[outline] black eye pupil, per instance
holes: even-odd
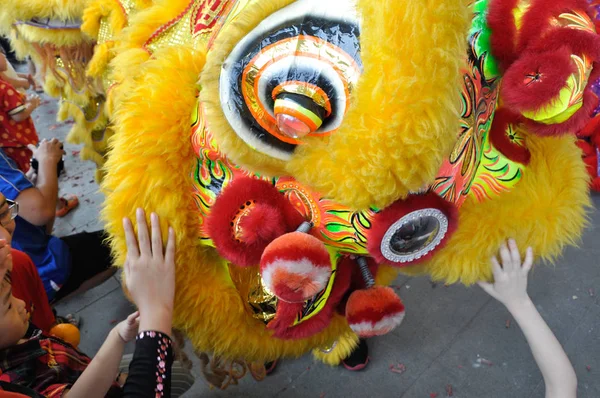
[[[423,217],[410,222],[404,225],[393,234],[390,243],[390,247],[393,252],[404,254],[415,252],[422,249],[430,243],[432,239],[436,236],[439,230],[439,224],[434,218]]]

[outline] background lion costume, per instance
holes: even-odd
[[[598,102],[591,89],[599,73],[600,43],[587,1],[499,0],[394,1],[240,0],[161,0],[137,12],[123,28],[111,62],[96,63],[111,85],[110,114],[113,134],[103,187],[107,195],[104,216],[119,265],[125,258],[125,244],[120,220],[134,214],[136,206],[155,210],[177,230],[178,251],[175,326],[185,331],[196,348],[231,360],[266,361],[311,351],[333,365],[350,352],[359,337],[385,334],[402,322],[404,306],[388,285],[399,272],[430,275],[433,279],[468,284],[491,277],[489,259],[507,237],[514,237],[522,248],[530,245],[542,258],[553,259],[577,240],[585,223],[585,209],[589,205],[587,172],[574,136],[588,123]],[[106,55],[106,45],[95,53]]]

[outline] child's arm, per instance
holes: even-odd
[[[0,78],[5,81],[11,84],[14,88],[19,89],[21,88],[26,90],[30,88],[30,81],[27,77],[23,78],[20,73],[18,78],[12,78],[5,74],[0,72]]]
[[[100,398],[104,397],[117,377],[120,363],[122,357],[125,344],[135,338],[139,324],[139,313],[135,312],[111,331],[101,348],[92,361],[65,396],[69,398]]]
[[[527,277],[533,263],[533,254],[532,249],[528,248],[525,260],[522,265],[519,250],[514,240],[509,240],[509,248],[505,243],[500,250],[502,262],[501,266],[496,258],[492,259],[494,278],[494,284],[479,282],[480,286],[493,297],[505,305],[518,323],[527,340],[536,362],[543,376],[546,390],[546,398],[575,398],[577,391],[577,380],[575,372],[563,348],[537,310],[527,294]]]
[[[17,122],[21,122],[24,121],[31,116],[31,114],[40,104],[40,98],[35,95],[26,100],[23,110],[10,116],[14,120]]]

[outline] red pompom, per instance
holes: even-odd
[[[444,246],[449,238],[456,230],[458,218],[458,210],[454,204],[442,198],[433,192],[422,195],[411,195],[405,200],[401,200],[396,202],[377,214],[373,220],[371,228],[367,237],[367,247],[371,256],[379,263],[394,265],[400,267],[411,266],[423,261],[433,256],[435,252]],[[418,210],[423,210],[426,209],[434,209],[440,211],[445,217],[447,221],[447,228],[446,232],[436,246],[429,247],[428,253],[422,253],[416,258],[409,262],[395,262],[385,256],[382,251],[382,243],[386,234],[393,226],[398,221],[409,214]],[[427,240],[426,247],[433,243],[435,239]],[[440,232],[442,228],[440,225]]]
[[[246,216],[240,218],[239,223],[241,230],[241,240],[248,244],[255,244],[262,241],[267,242],[271,241],[287,232],[284,219],[279,209],[273,207],[267,204],[257,203]]]
[[[208,232],[220,255],[234,264],[240,266],[254,266],[259,264],[262,253],[268,244],[277,237],[287,232],[293,231],[304,221],[303,217],[284,196],[270,182],[249,178],[237,178],[220,192],[207,220],[207,226]]]
[[[264,285],[280,299],[287,302],[302,302],[314,296],[326,287],[331,275],[331,258],[323,243],[311,235],[300,232],[292,232],[275,239],[265,250],[260,261],[261,273]]]
[[[376,286],[363,290],[358,290],[352,293],[347,303],[346,310],[346,315],[350,328],[361,337],[365,338],[387,334],[401,323],[405,314],[405,307],[392,288],[380,286]]]
[[[301,339],[310,337],[320,332],[328,326],[339,304],[349,288],[353,271],[356,267],[354,261],[344,257],[338,264],[333,287],[323,308],[313,316],[295,325],[293,325],[300,313],[303,311],[305,303],[288,303],[281,301],[278,302],[276,315],[274,319],[268,323],[267,328],[274,331],[273,337],[289,340],[290,339]]]
[[[512,112],[505,108],[499,108],[496,111],[490,133],[490,140],[493,146],[505,156],[511,160],[525,165],[529,164],[531,156],[530,152],[523,141],[521,146],[512,139],[507,131],[511,125],[515,128],[522,118],[521,116]]]
[[[538,110],[550,105],[557,99],[561,90],[567,86],[569,76],[576,72],[576,66],[571,59],[571,50],[565,46],[550,52],[541,53],[531,52],[522,54],[517,61],[513,63],[504,75],[501,88],[501,97],[505,106],[514,112],[519,113]]]

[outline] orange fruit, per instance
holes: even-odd
[[[77,348],[80,342],[80,333],[79,329],[75,326],[71,324],[67,323],[62,323],[64,324],[59,324],[53,327],[50,331],[50,335],[58,338],[68,343],[74,347]]]

